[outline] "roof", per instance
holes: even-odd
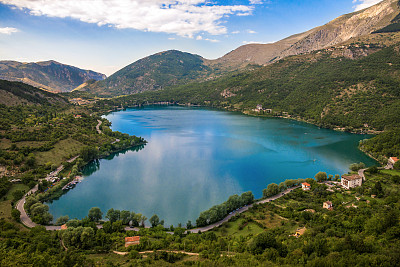
[[[140,241],[140,236],[135,236],[131,237],[125,237],[125,242],[135,242]]]
[[[361,178],[362,177],[358,175],[358,174],[355,174],[351,175],[342,175],[342,178],[350,181],[353,180],[363,179]]]
[[[390,157],[390,159],[391,159],[395,162],[397,162],[399,159],[396,157]]]
[[[325,203],[324,201],[324,204],[327,203],[325,204],[332,205],[332,202],[330,201],[326,201]]]
[[[66,230],[68,228],[66,224],[62,224],[64,225],[61,225],[61,230]]]
[[[312,186],[311,185],[305,182],[301,184],[308,187]]]

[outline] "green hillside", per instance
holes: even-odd
[[[65,104],[68,102],[65,98],[55,94],[41,90],[26,84],[19,82],[11,82],[3,80],[0,80],[0,104],[3,104],[7,106],[13,106],[21,104],[29,104],[27,105],[36,104],[44,105],[55,104]]]
[[[147,91],[159,90],[169,86],[180,84],[199,79],[211,70],[204,64],[204,60],[199,56],[174,50],[162,52],[139,60],[125,67],[104,80],[88,86],[83,90],[103,96],[112,96],[125,95]]]
[[[347,130],[360,129],[383,130],[390,125],[400,125],[400,81],[399,77],[400,63],[399,44],[383,49],[366,57],[356,60],[333,56],[333,52],[325,50],[306,55],[294,56],[252,72],[248,72],[203,83],[193,83],[161,91],[138,94],[115,99],[110,102],[116,105],[126,105],[143,104],[147,102],[172,101],[176,103],[185,104],[189,103],[223,108],[251,113],[258,103],[267,109],[272,109],[274,115],[286,112],[293,117],[300,118],[328,128],[346,127]],[[362,47],[357,48],[350,45],[350,49],[362,49]]]

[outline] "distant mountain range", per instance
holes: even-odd
[[[67,105],[68,101],[63,97],[59,95],[39,89],[21,82],[12,82],[4,80],[0,80],[0,103],[7,106],[24,105],[45,105],[56,104]]]
[[[400,12],[399,0],[385,0],[378,4],[364,10],[344,15],[324,25],[299,34],[294,35],[272,44],[250,44],[242,46],[216,60],[207,60],[199,56],[174,50],[158,53],[139,60],[118,71],[106,79],[86,86],[82,86],[79,90],[87,91],[100,96],[113,96],[124,95],[147,91],[161,90],[173,86],[198,81],[210,80],[233,71],[243,70],[251,64],[268,65],[288,56],[308,53],[335,45],[362,36],[381,31],[390,31],[394,32],[400,29],[398,21]]]
[[[47,61],[32,63],[24,63],[13,61],[0,61],[0,79],[11,81],[19,81],[36,87],[47,91],[58,92],[67,92],[71,91],[82,84],[90,80],[102,80],[107,77],[103,74],[92,71],[80,69],[79,68],[59,63],[51,60],[52,61]]]

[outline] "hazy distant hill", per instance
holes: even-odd
[[[13,106],[22,104],[27,105],[38,104],[42,105],[53,104],[66,104],[69,102],[67,100],[59,95],[49,92],[44,91],[21,82],[12,82],[4,80],[0,80],[0,103],[9,106]]]
[[[395,28],[400,28],[396,23],[399,17],[400,9],[399,4],[399,0],[385,0],[378,4],[366,9],[341,16],[322,26],[310,30],[306,32],[294,35],[272,44],[250,44],[242,46],[216,60],[214,64],[237,66],[238,65],[251,63],[262,64],[267,64],[287,56],[307,53],[344,42],[352,38],[362,36],[387,27],[390,25],[389,30]]]
[[[99,95],[108,96],[124,95],[147,91],[159,90],[172,85],[180,84],[198,79],[207,74],[211,69],[204,64],[204,59],[200,56],[175,50],[171,50],[152,55],[139,60],[123,68],[104,80],[87,86],[83,90],[91,92]]]
[[[32,63],[24,63],[13,61],[0,61],[0,79],[12,81],[20,81],[44,90],[58,92],[65,92],[70,91],[87,81],[93,79],[98,80],[102,80],[107,77],[103,74],[88,70],[84,70],[71,66],[59,63],[55,61],[48,61]]]

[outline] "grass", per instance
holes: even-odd
[[[130,260],[128,256],[120,255],[113,253],[108,253],[106,254],[92,254],[86,255],[87,259],[89,260],[93,260],[96,267],[97,266],[131,266]],[[110,263],[111,261],[113,265],[108,264]]]
[[[11,200],[7,200],[3,201],[0,201],[0,219],[4,219],[7,221],[12,223],[16,226],[21,230],[27,230],[22,224],[18,223],[12,219],[11,212],[12,209],[11,204]]]
[[[214,230],[217,235],[222,236],[234,236],[236,237],[253,235],[254,236],[264,231],[265,230],[253,222],[250,222],[247,224],[241,229],[240,230],[240,225],[244,223],[245,218],[240,218],[235,221],[228,222],[223,225],[220,227]]]
[[[36,159],[38,163],[38,164],[43,165],[49,162],[58,166],[64,161],[71,155],[78,155],[83,145],[79,142],[71,138],[67,138],[69,139],[62,140],[55,144],[54,148],[49,151],[36,153]]]
[[[400,177],[400,171],[398,170],[381,170],[379,171],[385,174],[388,174],[393,176],[394,175],[399,175]]]
[[[13,195],[12,195],[15,191],[20,190],[24,191],[25,193],[28,192],[29,188],[27,185],[23,184],[13,184],[9,191],[7,192],[6,197],[5,195],[6,200],[11,200],[13,199]]]

